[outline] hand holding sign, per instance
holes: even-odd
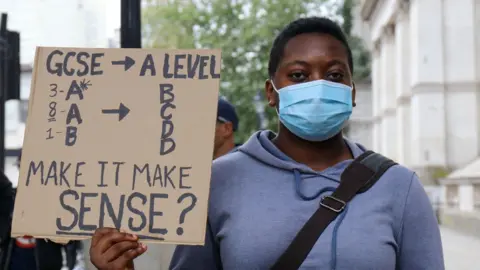
[[[220,52],[211,50],[191,50],[98,49],[38,48],[36,58],[24,145],[19,184],[12,231],[13,236],[27,234],[60,242],[88,238],[101,228],[110,227],[118,229],[123,228],[135,234],[142,240],[178,244],[203,245],[205,234],[211,164],[219,86]],[[119,247],[117,242],[111,248]]]
[[[117,230],[113,228],[100,228],[102,229],[97,229],[92,239],[90,250],[90,258],[95,267],[100,270],[125,269],[134,269],[133,264],[134,259],[144,253],[148,249],[145,245],[138,242],[138,237]]]

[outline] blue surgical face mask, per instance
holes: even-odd
[[[288,86],[277,90],[272,81],[272,85],[279,95],[279,108],[278,112],[280,120],[287,129],[297,136],[308,141],[323,141],[333,137],[341,131],[347,122],[352,112],[352,87],[343,84],[322,80],[317,80]]]

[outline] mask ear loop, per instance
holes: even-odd
[[[280,95],[280,94],[275,85],[273,81],[273,78],[270,78],[270,81],[273,87],[273,88],[278,95]],[[277,107],[275,107],[275,110],[277,114],[278,117],[279,115],[279,109],[278,111]]]
[[[272,85],[274,90],[279,94],[279,92],[276,87],[274,83],[272,78],[270,78],[270,81]]]
[[[355,82],[352,80],[351,91],[353,96],[353,93]],[[355,107],[356,107],[356,102],[354,101],[352,101],[352,106]]]

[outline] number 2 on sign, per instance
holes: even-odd
[[[46,139],[47,140],[55,138],[52,136],[52,128],[50,128],[46,131],[48,135]]]

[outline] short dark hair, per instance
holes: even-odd
[[[292,22],[285,27],[274,40],[270,53],[268,68],[269,76],[273,77],[283,56],[285,47],[289,40],[301,34],[310,33],[314,33],[327,34],[332,36],[343,43],[347,51],[348,63],[351,72],[353,75],[353,64],[352,53],[345,35],[339,25],[330,19],[322,17],[310,17],[298,19]]]

